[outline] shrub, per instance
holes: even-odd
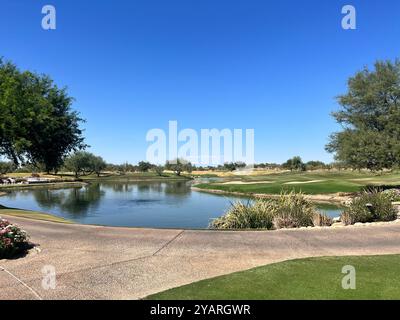
[[[291,192],[288,194],[281,194],[279,198],[274,202],[275,207],[274,210],[274,218],[273,222],[276,229],[285,228],[295,228],[302,227],[313,226],[313,217],[318,213],[314,205],[310,201],[306,199],[302,193]]]
[[[10,258],[17,254],[22,253],[27,250],[29,246],[28,243],[28,236],[26,232],[17,226],[12,224],[8,221],[0,218],[0,259],[6,258]]]
[[[313,217],[313,225],[316,226],[331,226],[333,223],[333,219],[324,213],[317,212]]]
[[[359,197],[355,198],[347,208],[343,212],[341,216],[343,223],[347,225],[352,224],[359,222],[364,223],[368,222],[383,221],[391,221],[397,219],[397,212],[392,203],[391,196],[384,192],[380,192],[374,191],[372,192],[366,192]]]
[[[210,229],[272,229],[273,225],[272,218],[272,212],[270,204],[267,200],[258,199],[252,203],[245,204],[239,201],[232,204],[226,214],[219,218],[214,219],[210,224]]]
[[[390,199],[393,203],[394,202],[400,201],[400,190],[398,189],[388,189],[382,192],[387,195]]]
[[[311,202],[305,198],[303,194],[292,192],[288,194],[281,194],[278,199],[257,199],[250,203],[244,204],[240,201],[233,204],[226,214],[219,218],[213,220],[209,227],[213,229],[269,229],[292,228],[314,226],[314,219],[319,214]],[[322,219],[322,214],[318,223],[329,223],[327,217]]]

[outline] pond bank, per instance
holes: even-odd
[[[320,203],[331,203],[342,204],[348,201],[352,198],[351,194],[342,195],[336,194],[305,194],[304,197],[313,202]],[[217,194],[247,197],[272,198],[273,199],[281,196],[278,194],[267,194],[253,193],[235,192],[213,189],[204,189],[193,186],[192,190],[201,192]]]
[[[58,189],[69,188],[79,187],[84,186],[88,184],[87,182],[77,182],[73,181],[75,182],[59,182],[43,183],[33,184],[35,183],[29,184],[16,184],[4,185],[0,186],[0,196],[5,195],[7,190],[20,190],[40,188]]]

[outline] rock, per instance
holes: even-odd
[[[335,217],[332,219],[333,223],[341,222],[341,217],[339,216],[340,217]]]

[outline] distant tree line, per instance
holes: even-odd
[[[158,165],[145,161],[141,161],[135,165],[127,162],[122,164],[114,164],[108,163],[101,157],[86,151],[78,151],[65,158],[59,170],[64,173],[67,172],[72,172],[76,178],[95,174],[99,176],[103,173],[115,173],[120,174],[153,172],[160,176],[165,175],[165,171],[172,172],[179,177],[183,172],[190,173],[194,171],[222,171],[231,172],[246,167],[246,164],[241,162],[235,163],[227,163],[217,166],[197,166],[183,159],[176,159],[173,161],[168,161],[163,165]],[[253,165],[255,169],[266,170],[279,170],[302,171],[322,170],[339,169],[339,170],[348,168],[342,163],[338,162],[327,164],[321,161],[309,161],[304,163],[298,155],[281,164],[271,163],[262,163]],[[45,168],[40,166],[27,164],[28,165],[18,167],[12,162],[0,161],[0,175],[13,172],[43,172]]]

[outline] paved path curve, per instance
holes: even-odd
[[[391,254],[400,254],[400,223],[371,226],[304,230],[286,230],[259,232],[227,232],[168,230],[125,228],[62,224],[9,217],[10,220],[20,225],[30,233],[32,241],[40,245],[40,252],[33,250],[25,257],[14,260],[0,260],[0,299],[137,299],[153,293],[195,281],[283,260],[315,256]],[[56,271],[56,288],[47,290],[42,288],[43,274],[43,266],[53,266]]]

